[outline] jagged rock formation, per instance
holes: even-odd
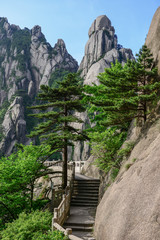
[[[127,161],[125,161],[114,183],[106,191],[98,207],[97,211],[94,231],[97,240],[112,240],[116,239],[121,240],[128,240],[139,239],[143,240],[160,239],[160,196],[159,185],[160,177],[159,173],[160,169],[160,163],[159,159],[160,151],[159,145],[160,137],[160,102],[159,102],[156,109],[151,111],[152,113],[142,129],[138,129],[135,126],[130,129],[129,137],[128,141],[134,141],[135,145]],[[159,65],[160,37],[160,13],[160,8],[158,8],[153,18],[146,41],[146,43],[153,53],[154,57]]]
[[[92,24],[88,32],[89,38],[88,42],[86,43],[85,50],[85,54],[80,65],[79,70],[82,71],[82,75],[85,79],[85,84],[90,84],[94,82],[98,83],[97,76],[99,73],[104,71],[104,68],[110,67],[111,62],[115,62],[117,60],[123,63],[128,59],[132,59],[133,57],[132,51],[130,49],[126,49],[117,43],[117,36],[115,35],[115,31],[113,26],[111,26],[111,21],[104,15],[98,17],[97,18]]]
[[[160,6],[155,13],[152,20],[146,40],[146,44],[151,50],[153,54],[154,58],[157,63],[158,68],[159,72],[160,75]]]
[[[26,104],[32,103],[38,91],[41,84],[47,84],[50,82],[51,86],[55,78],[51,75],[58,69],[65,71],[76,72],[78,68],[78,65],[75,59],[67,52],[65,44],[63,40],[60,38],[53,48],[47,42],[39,26],[35,26],[32,30],[26,28],[22,30],[18,26],[9,24],[7,18],[0,18],[0,107],[1,105],[0,114],[0,125],[3,125],[0,129],[0,140],[2,140],[0,147],[0,152],[9,154],[13,148],[16,141],[25,143],[25,135],[27,132],[27,128],[30,124],[26,119]],[[21,118],[18,112],[14,112],[18,107],[21,112]],[[7,113],[5,113],[10,104],[12,104]],[[15,118],[13,122],[12,120],[13,114]],[[2,139],[4,135],[5,139]]]
[[[111,21],[106,17],[108,16],[102,15],[104,16],[100,16],[95,20],[94,21],[91,26],[88,33],[89,37],[89,39],[85,47],[85,55],[80,65],[80,69],[82,69],[82,73],[84,77],[87,73],[92,64],[98,61],[103,55],[104,54],[114,48],[117,48],[117,37],[116,37],[114,28],[111,25]]]
[[[79,71],[81,71],[81,75],[84,79],[84,84],[88,84],[90,85],[93,83],[99,84],[97,77],[100,72],[104,72],[104,69],[110,67],[112,61],[113,63],[117,60],[124,64],[128,59],[132,59],[134,58],[131,50],[123,48],[120,44],[117,43],[117,37],[115,33],[114,27],[111,25],[111,21],[104,15],[103,15],[96,18],[92,24],[90,28],[88,33],[89,39],[85,47],[85,54],[79,67]],[[77,143],[75,147],[74,154],[74,159],[78,161],[79,159],[84,161],[88,159],[90,155],[90,148],[88,144],[82,143]],[[80,116],[84,122],[81,129],[85,129],[85,126],[90,125],[88,117],[86,113],[80,114]]]

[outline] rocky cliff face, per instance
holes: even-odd
[[[28,127],[31,123],[28,122],[26,116],[26,105],[31,104],[37,93],[41,84],[48,84],[52,85],[54,80],[53,74],[57,69],[63,72],[76,72],[78,68],[78,65],[75,59],[67,52],[65,44],[63,40],[59,39],[53,48],[47,42],[39,26],[35,26],[32,30],[26,29],[20,29],[18,26],[9,24],[7,18],[0,18],[0,107],[1,105],[0,114],[0,125],[2,126],[0,129],[0,141],[1,139],[0,150],[3,153],[9,154],[12,150],[16,142],[26,143],[25,135]]]
[[[92,83],[99,84],[97,77],[99,73],[104,72],[104,69],[110,67],[111,63],[117,60],[123,64],[129,59],[133,59],[134,58],[131,50],[122,47],[118,42],[117,37],[115,33],[114,27],[111,25],[111,21],[104,15],[103,15],[96,18],[92,24],[90,28],[88,33],[89,39],[85,47],[85,54],[79,67],[79,71],[81,71],[81,75],[84,79],[84,84],[88,84],[91,85]],[[74,160],[80,160],[84,161],[88,159],[90,155],[90,148],[88,144],[84,143],[77,143],[75,147],[74,156]],[[91,124],[88,118],[87,113],[80,114],[80,116],[85,123],[81,126],[83,130],[87,126]]]
[[[106,191],[97,209],[95,225],[95,235],[97,240],[116,240],[114,239],[123,240],[128,240],[139,239],[143,240],[160,239],[160,193],[159,189],[160,175],[159,173],[160,169],[160,160],[159,162],[160,150],[159,146],[160,138],[160,103],[158,103],[157,107],[153,112],[150,118],[142,129],[132,128],[130,132],[129,141],[134,141],[135,145],[128,160],[124,162],[123,166],[121,167],[120,172],[115,181]],[[159,65],[160,37],[160,9],[159,7],[153,18],[146,41],[146,43],[153,53],[156,61]]]
[[[160,6],[155,13],[154,15],[150,26],[149,31],[147,35],[146,42],[145,42],[146,44],[151,50],[153,54],[155,60],[157,64],[159,73],[160,75]]]

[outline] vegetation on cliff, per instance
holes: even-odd
[[[149,49],[144,45],[140,50],[136,60],[132,61],[128,60],[126,64],[123,66],[118,62],[111,64],[111,68],[107,68],[104,73],[100,73],[98,77],[100,85],[86,86],[85,88],[87,95],[84,99],[90,103],[89,109],[91,120],[95,125],[90,134],[92,151],[97,157],[96,163],[100,168],[107,172],[111,169],[120,168],[120,163],[122,159],[122,154],[118,152],[123,143],[126,138],[128,128],[131,121],[136,118],[139,125],[142,124],[146,121],[147,117],[157,102],[159,98],[160,82],[158,78],[157,70],[154,66],[154,61]],[[97,154],[97,149],[101,150]],[[93,113],[97,112],[97,114]]]

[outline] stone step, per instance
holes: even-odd
[[[79,180],[74,180],[74,183],[77,184],[100,184],[100,181],[93,181]]]
[[[71,200],[71,206],[85,207],[97,207],[97,202],[96,204],[94,203],[89,202],[89,203],[84,202],[82,203],[72,202]]]
[[[85,202],[87,202],[91,201],[93,204],[93,202],[97,202],[98,204],[98,198],[94,199],[89,198],[91,199],[87,198],[89,199],[77,198],[79,197],[75,198],[72,198],[71,201]]]
[[[99,184],[98,186],[92,185],[74,185],[74,188],[79,189],[97,189],[98,191],[99,188]]]
[[[91,201],[77,200],[72,200],[71,203],[72,206],[74,203],[84,206],[84,204],[93,204],[97,206],[98,202],[99,201],[92,200],[94,201],[89,200]]]
[[[99,195],[98,191],[91,191],[93,192],[83,191],[84,192],[80,191],[82,192],[78,191],[80,192],[77,191],[75,193],[74,191],[72,195],[73,197],[76,196],[80,195],[78,196],[92,197],[93,196],[94,197],[98,197]]]
[[[91,186],[86,187],[82,186],[77,186],[73,188],[79,190],[84,190],[82,189],[87,190],[94,190],[99,191],[99,187],[91,187],[93,186],[89,187]]]
[[[98,179],[74,179],[74,181],[78,181],[81,182],[79,181],[84,182],[86,181],[87,182],[100,182],[100,180]]]
[[[71,227],[69,228],[78,227],[76,226],[81,227],[93,227],[94,223],[94,221],[86,223],[80,223],[70,222],[66,222],[63,226],[66,228],[68,228]]]
[[[76,194],[81,194],[79,195],[84,194],[86,193],[87,195],[88,193],[98,195],[99,193],[99,191],[98,190],[90,189],[74,189],[73,191],[73,195]]]
[[[88,232],[92,232],[93,230],[93,226],[89,227],[77,226],[72,226],[68,225],[67,228],[72,228],[72,231],[77,231]]]
[[[83,199],[81,198],[88,199],[98,199],[98,193],[92,193],[89,195],[88,193],[82,192],[84,193],[74,193],[72,196],[73,199],[78,198]]]
[[[71,205],[75,204],[79,204],[80,207],[81,205],[84,206],[84,204],[93,204],[95,206],[96,205],[97,206],[98,205],[98,201],[84,201],[86,202],[77,200],[72,200],[71,203]]]
[[[99,185],[100,183],[101,182],[93,181],[84,181],[80,180],[78,181],[74,181],[74,184],[82,184],[87,185],[92,184]]]
[[[89,197],[86,195],[80,195],[82,196],[78,195],[74,195],[74,197],[73,195],[71,200],[77,200],[75,199],[86,201],[90,200],[88,201],[93,200],[99,201],[97,200],[99,200],[98,195],[93,196],[89,196]]]
[[[73,230],[72,234],[75,235],[80,238],[84,240],[97,240],[93,237],[93,233],[91,232],[87,232],[89,233],[85,232],[84,233],[80,231],[76,231],[74,232]]]
[[[73,195],[72,198],[72,200],[76,200],[75,199],[86,201],[84,200],[98,200],[98,194],[97,196],[95,195],[96,196],[92,195],[90,196],[84,195],[80,196],[82,195]]]

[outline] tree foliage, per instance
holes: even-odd
[[[120,164],[121,160],[117,155],[117,153],[126,138],[127,132],[125,131],[121,131],[121,132],[115,127],[111,127],[113,128],[105,129],[104,127],[103,131],[96,131],[94,130],[88,134],[91,139],[90,143],[92,148],[92,153],[96,160],[95,161],[95,165],[99,167],[100,170],[102,170],[107,173],[112,169],[114,169],[113,172],[117,171],[117,174],[120,167]]]
[[[41,86],[41,91],[39,95],[39,100],[43,101],[43,104],[31,107],[33,109],[37,109],[41,112],[31,115],[40,119],[44,119],[44,121],[37,126],[34,131],[31,132],[30,137],[40,136],[42,142],[46,144],[46,143],[50,145],[52,149],[58,149],[58,151],[63,152],[63,187],[65,188],[67,184],[67,155],[68,157],[67,148],[69,146],[73,146],[73,142],[83,140],[87,138],[80,129],[76,128],[75,123],[81,123],[83,122],[78,116],[73,113],[76,112],[81,112],[85,111],[85,107],[81,102],[83,95],[82,93],[83,87],[79,82],[79,75],[74,73],[70,73],[65,77],[63,81],[59,82],[58,86],[54,88],[44,85]]]
[[[46,156],[48,156],[50,151],[50,146],[35,146],[31,145],[25,146],[21,145],[21,149],[17,153],[13,153],[8,157],[2,157],[0,160],[0,228],[2,228],[5,223],[12,220],[17,218],[18,214],[24,210],[29,211],[36,206],[36,201],[33,201],[33,195],[35,188],[35,183],[37,178],[44,176],[52,172],[44,166],[43,162],[46,160]]]
[[[85,98],[91,103],[90,112],[99,112],[94,117],[94,121],[103,125],[108,126],[123,126],[129,123],[132,119],[136,118],[143,119],[145,122],[149,113],[149,106],[156,102],[159,97],[158,92],[160,88],[160,82],[158,78],[157,70],[154,66],[152,55],[149,49],[144,45],[137,55],[137,59],[133,61],[128,60],[126,64],[123,67],[118,61],[114,64],[111,64],[111,68],[107,68],[104,73],[100,73],[98,77],[100,84],[99,86],[86,86],[86,91],[89,95]]]
[[[6,224],[6,229],[1,232],[0,235],[0,239],[5,240],[55,240],[67,240],[68,238],[64,236],[65,235],[61,232],[57,231],[50,232],[51,226],[52,214],[46,211],[44,212],[38,210],[34,211],[28,214],[24,212],[20,214],[18,218],[11,223]]]

